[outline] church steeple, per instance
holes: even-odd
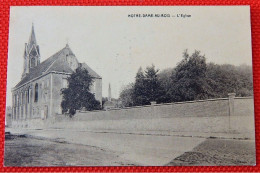
[[[109,82],[108,95],[108,101],[111,101],[111,87]]]
[[[24,58],[24,68],[22,76],[23,79],[30,71],[30,69],[35,67],[40,64],[40,56],[39,45],[37,45],[35,33],[34,28],[34,24],[32,24],[31,34],[30,35],[28,43],[25,43]]]
[[[32,25],[31,34],[29,39],[28,46],[33,46],[34,44],[37,45],[36,40],[34,29],[34,25],[32,22]]]

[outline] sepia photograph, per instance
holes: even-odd
[[[10,11],[6,103],[4,161],[4,167],[96,166],[227,166],[256,165],[256,160],[252,59],[250,6],[11,6]]]

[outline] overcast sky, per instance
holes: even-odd
[[[28,42],[29,36],[31,31],[32,21],[34,25],[37,43],[40,47],[41,58],[41,62],[49,57],[64,47],[68,41],[72,50],[80,62],[85,62],[103,78],[103,96],[107,97],[109,81],[111,83],[112,93],[112,97],[118,98],[122,86],[126,85],[134,81],[136,72],[141,65],[144,68],[152,64],[161,70],[166,68],[173,67],[182,59],[182,52],[187,48],[191,54],[196,49],[201,51],[206,57],[208,62],[213,62],[219,64],[227,63],[236,65],[245,64],[252,65],[251,48],[250,13],[249,6],[225,7],[179,7],[131,7],[11,7],[10,20],[9,43],[8,69],[7,92],[7,105],[11,105],[11,89],[20,81],[23,68],[23,60],[24,44]],[[129,14],[170,14],[171,17],[128,17]],[[177,14],[187,14],[192,16],[189,18],[177,17]]]

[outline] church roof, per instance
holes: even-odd
[[[100,76],[93,70],[85,63],[80,63],[81,67],[86,69],[86,71],[87,69],[89,73],[92,77],[97,78],[101,78],[101,76]]]
[[[30,69],[30,72],[14,87],[16,88],[28,82],[29,81],[41,76],[42,75],[52,71],[59,72],[68,73],[72,73],[73,71],[68,64],[64,61],[58,61],[58,60],[66,55],[71,55],[75,56],[74,54],[68,45],[65,46],[67,47],[65,47],[47,59],[34,68]],[[88,70],[90,75],[94,77],[95,78],[101,78],[99,75],[86,64],[84,63],[79,64],[84,68]]]

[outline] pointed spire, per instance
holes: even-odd
[[[40,54],[39,45],[37,45],[35,34],[34,28],[34,24],[32,22],[32,27],[31,32],[28,43],[25,43],[24,60],[24,70],[22,76],[23,79],[30,71],[30,69],[35,67],[40,64]]]
[[[111,101],[111,87],[109,82],[108,95],[108,101]]]
[[[32,28],[31,33],[28,44],[29,46],[30,44],[30,48],[33,44],[38,44],[36,43],[36,39],[34,29],[34,23],[32,23]]]

